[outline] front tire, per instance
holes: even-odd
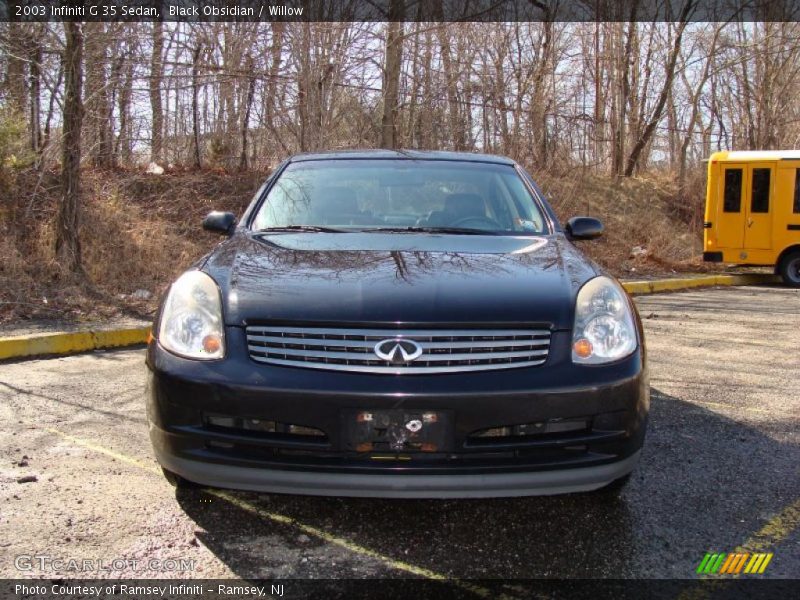
[[[800,288],[800,250],[795,250],[783,257],[778,266],[778,271],[785,285],[794,288]]]
[[[601,488],[597,489],[594,493],[602,497],[611,498],[617,498],[622,492],[633,476],[631,472],[615,480]]]
[[[162,467],[162,472],[167,482],[178,490],[185,489],[196,489],[202,486],[188,480],[177,474]]]

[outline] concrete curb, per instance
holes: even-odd
[[[706,276],[637,281],[631,281],[623,282],[623,287],[631,294],[635,295],[682,290],[693,288],[724,286],[738,286],[777,283],[781,281],[780,276],[767,274],[737,274],[735,275],[710,275]]]
[[[140,327],[114,330],[98,330],[41,334],[3,338],[0,338],[0,360],[8,359],[52,355],[64,355],[98,349],[123,347],[137,345],[146,343],[151,327]]]
[[[115,348],[146,344],[150,331],[149,326],[112,330],[96,330],[72,332],[64,332],[0,338],[0,360],[53,355],[64,355],[104,348]],[[741,274],[739,275],[711,275],[707,276],[624,282],[623,286],[630,294],[637,295],[706,287],[752,285],[779,282],[780,278],[774,275],[762,274]]]

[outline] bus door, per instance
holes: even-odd
[[[747,178],[748,182],[746,187],[744,244],[745,248],[762,249],[768,249],[772,248],[771,222],[772,200],[772,190],[774,186],[774,163],[753,163],[747,165]]]
[[[717,203],[717,213],[715,227],[717,235],[717,245],[721,248],[743,248],[744,244],[745,216],[745,197],[747,165],[735,163],[721,163],[720,170],[721,193]]]

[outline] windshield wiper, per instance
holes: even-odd
[[[440,233],[449,234],[472,235],[500,235],[493,231],[470,228],[453,227],[415,226],[407,226],[405,227],[388,227],[368,228],[360,229],[359,232],[388,232],[411,233]]]
[[[259,233],[270,232],[315,232],[338,233],[346,232],[349,230],[313,225],[287,225],[285,226],[280,226],[268,227],[257,230]]]

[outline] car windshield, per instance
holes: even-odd
[[[527,235],[548,232],[543,214],[515,168],[510,165],[470,162],[423,160],[344,160],[307,161],[290,164],[272,187],[252,220],[254,230],[291,229],[302,231],[390,231]]]

